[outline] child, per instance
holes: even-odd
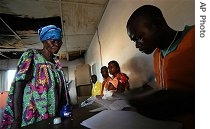
[[[113,74],[113,80],[109,81],[110,82],[108,88],[108,90],[115,90],[115,92],[119,93],[123,93],[125,91],[125,87],[128,91],[130,86],[128,81],[129,79],[129,78],[124,72],[123,74],[120,70],[120,67],[117,61],[113,60],[109,62],[108,65],[109,72],[112,76]]]
[[[92,96],[94,96],[101,95],[102,89],[102,84],[98,81],[97,80],[97,76],[96,75],[92,75],[91,77],[91,81],[93,84],[92,92]]]

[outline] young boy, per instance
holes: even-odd
[[[93,84],[92,92],[92,96],[94,96],[101,95],[102,89],[102,84],[98,81],[97,80],[97,76],[96,75],[92,75],[91,77],[91,81]]]
[[[105,92],[108,91],[109,80],[110,81],[113,79],[109,76],[108,69],[106,66],[102,66],[104,67],[101,67],[101,73],[104,80],[102,83],[102,94],[103,96]]]

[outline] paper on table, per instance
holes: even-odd
[[[92,96],[90,97],[86,100],[81,103],[80,106],[83,107],[90,105],[95,101],[96,97]]]
[[[126,107],[132,107],[124,100],[118,100],[114,101],[111,105],[110,103],[109,107],[112,111],[113,110],[121,110]]]
[[[101,107],[91,110],[89,111],[92,112],[97,112],[105,110],[121,110],[126,107],[131,107],[127,102],[126,100],[107,100],[99,99],[95,99],[95,102],[101,105]]]
[[[122,99],[118,100],[110,100],[96,99],[95,102],[99,104],[105,108],[109,110],[121,110],[126,107],[130,107],[130,105],[126,102],[127,101]]]
[[[116,100],[106,100],[100,99],[96,99],[95,102],[108,109],[110,109],[109,106],[110,105]]]
[[[154,120],[143,116],[137,113],[138,112],[128,111],[121,111],[105,110],[88,119],[87,119],[80,124],[82,125],[92,129],[182,129],[182,125],[181,123],[165,121]]]
[[[90,112],[97,112],[105,110],[107,110],[107,108],[103,107],[98,107],[100,108],[96,108],[89,111]]]

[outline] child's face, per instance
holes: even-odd
[[[113,63],[109,63],[108,66],[109,72],[111,75],[115,75],[117,72],[118,74],[119,68]]]
[[[102,73],[103,78],[107,78],[109,76],[108,71],[108,70],[109,69],[105,68],[101,70],[101,75]]]
[[[91,77],[91,82],[95,84],[97,80],[97,78],[93,77]]]

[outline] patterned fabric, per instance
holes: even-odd
[[[106,78],[102,83],[103,90],[108,90],[109,82],[110,80],[111,82],[112,78],[110,76]]]
[[[48,61],[40,54],[35,50],[30,49],[25,52],[24,52],[19,61],[17,66],[18,66],[15,77],[12,82],[8,97],[7,103],[4,114],[1,128],[6,129],[6,128],[10,128],[13,121],[14,116],[13,107],[13,102],[14,90],[15,82],[20,81],[28,81],[24,90],[23,101],[22,123],[21,126],[24,126],[46,119],[55,115],[57,108],[58,97],[59,99],[58,93],[59,89],[64,86],[64,74],[61,68],[60,61],[56,58],[54,58],[55,64],[52,63]]]
[[[116,89],[118,86],[119,81],[126,89],[129,89],[130,85],[128,79],[129,81],[129,77],[124,73],[119,73],[115,76],[117,77],[112,78],[114,79],[109,82],[112,83],[112,84]]]

